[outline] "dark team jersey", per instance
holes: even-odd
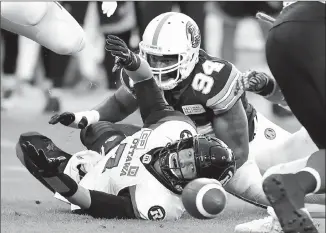
[[[212,124],[213,117],[224,113],[231,109],[238,100],[241,99],[248,116],[248,120],[252,121],[253,119],[252,115],[255,115],[253,107],[248,103],[240,76],[241,72],[231,63],[227,61],[210,56],[205,51],[201,50],[199,56],[199,61],[188,78],[178,84],[178,86],[172,90],[163,91],[165,98],[168,104],[176,110],[181,112],[192,119],[195,123],[200,134],[208,134],[213,133]],[[123,83],[130,88],[130,82],[126,74],[122,72]]]
[[[288,3],[281,13],[277,18],[273,26],[275,27],[276,26],[285,22],[318,22],[325,22],[325,6],[326,5],[321,2],[317,1],[301,1],[303,2],[297,1],[299,2]]]

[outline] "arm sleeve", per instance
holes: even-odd
[[[100,121],[118,122],[124,119],[129,115],[134,112],[137,108],[137,103],[131,93],[127,92],[127,91],[124,87],[120,87],[113,95],[106,99],[101,103],[94,108],[93,109],[98,111],[100,115]]]
[[[172,110],[172,107],[168,105],[163,96],[163,92],[161,91],[153,78],[149,79],[141,82],[139,82],[134,85],[134,89],[141,115],[143,122],[145,122],[148,117],[152,114],[155,114],[159,112],[168,110]]]
[[[91,200],[91,205],[89,209],[85,211],[87,213],[92,216],[96,218],[106,218],[111,219],[115,218],[122,219],[134,219],[136,218],[134,213],[130,195],[126,193],[120,196],[117,196],[102,192],[93,190],[90,190]]]
[[[216,115],[222,114],[226,112],[231,109],[240,98],[244,91],[243,85],[241,81],[241,73],[233,64],[227,64],[231,69],[229,75],[221,75],[225,78],[219,81],[217,87],[218,91],[212,92],[210,97],[206,102],[206,106],[212,109]]]

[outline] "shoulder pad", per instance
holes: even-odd
[[[191,85],[196,94],[201,100],[202,103],[213,110],[215,114],[220,114],[229,110],[234,105],[244,92],[244,88],[242,88],[241,81],[241,74],[239,70],[231,63],[227,61],[217,58],[213,57],[209,55],[203,51],[201,51],[199,62],[198,62],[194,71],[193,80]]]

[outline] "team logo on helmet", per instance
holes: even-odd
[[[194,24],[190,21],[188,21],[186,25],[186,31],[188,40],[189,38],[190,37],[193,49],[199,46],[201,42],[201,37],[199,28]]]

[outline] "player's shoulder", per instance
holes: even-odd
[[[204,50],[200,50],[199,59],[198,63],[196,65],[192,75],[192,82],[191,86],[194,91],[198,97],[202,100],[207,107],[214,107],[214,111],[218,109],[217,111],[223,111],[227,108],[232,107],[233,105],[239,98],[243,92],[239,86],[239,82],[241,73],[231,62],[209,55]],[[215,105],[220,102],[219,106]]]
[[[208,98],[215,95],[220,92],[223,88],[225,84],[229,79],[232,72],[233,66],[230,62],[216,57],[211,56],[204,51],[205,50],[200,50],[199,59],[198,63],[196,64],[195,68],[192,73],[192,82],[191,86],[197,96],[200,96]]]
[[[233,67],[232,63],[226,60],[213,56],[209,54],[205,51],[200,49],[199,54],[199,60],[195,68],[197,73],[200,72],[210,76],[215,79],[219,78],[223,75],[228,75],[231,71]]]

